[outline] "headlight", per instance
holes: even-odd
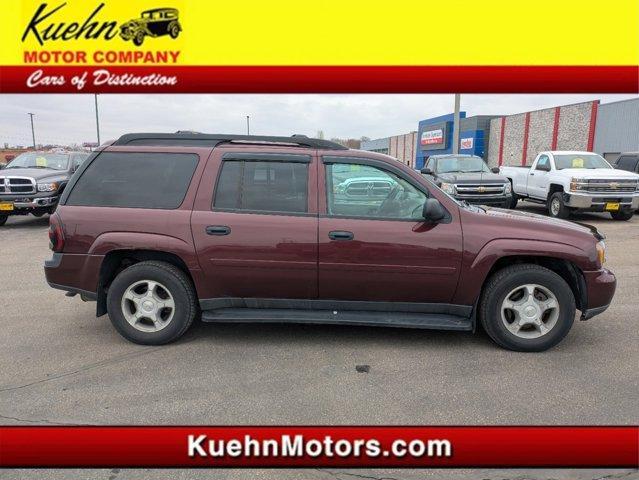
[[[455,186],[454,184],[446,183],[442,183],[440,187],[443,191],[451,195],[455,194]]]
[[[505,194],[509,194],[512,193],[512,184],[509,182],[505,184],[504,188],[504,192]]]
[[[57,190],[59,185],[56,181],[51,183],[39,183],[37,186],[37,190],[40,192],[52,192]]]
[[[596,246],[598,263],[602,267],[605,262],[605,251],[606,247],[604,242],[602,241],[601,241],[596,244]]]
[[[582,179],[578,178],[571,178],[570,186],[570,190],[573,191],[586,190],[587,188],[587,180]]]

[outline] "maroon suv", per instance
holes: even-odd
[[[478,320],[497,344],[513,350],[540,351],[557,344],[569,331],[578,308],[584,320],[605,311],[611,302],[616,284],[615,276],[604,267],[604,238],[592,227],[525,213],[471,206],[451,198],[417,172],[388,156],[348,149],[331,142],[303,137],[272,137],[190,134],[128,134],[93,154],[72,177],[49,224],[53,258],[45,263],[46,276],[50,286],[97,301],[97,316],[108,313],[115,328],[127,339],[141,344],[163,344],[179,338],[198,317],[207,322],[283,322],[389,326],[473,331]]]

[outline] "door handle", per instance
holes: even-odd
[[[530,176],[533,176],[536,175],[532,172],[531,171]]]
[[[231,233],[231,228],[227,226],[219,225],[215,225],[213,226],[207,226],[205,230],[208,235],[216,235],[220,236],[227,235]]]
[[[335,240],[347,241],[352,240],[354,239],[354,235],[352,232],[346,231],[331,231],[328,235],[330,239]]]

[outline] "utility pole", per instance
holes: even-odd
[[[454,120],[453,135],[453,147],[452,154],[459,154],[460,129],[460,94],[455,94]]]
[[[250,135],[250,116],[248,115],[246,116],[247,128],[247,135]]]
[[[36,149],[36,145],[34,129],[34,123],[33,118],[35,114],[33,113],[28,113],[28,114],[30,117],[31,124],[32,136],[33,146],[34,150]]]
[[[96,123],[97,135],[97,141],[98,147],[100,144],[100,133],[99,122],[98,105],[98,101],[97,99],[98,93],[94,94],[95,106]]]

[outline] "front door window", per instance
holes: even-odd
[[[387,219],[418,220],[422,219],[422,211],[426,195],[404,179],[388,171],[368,165],[332,163],[326,165],[327,179],[327,202],[328,214],[332,216],[342,216],[375,219]]]

